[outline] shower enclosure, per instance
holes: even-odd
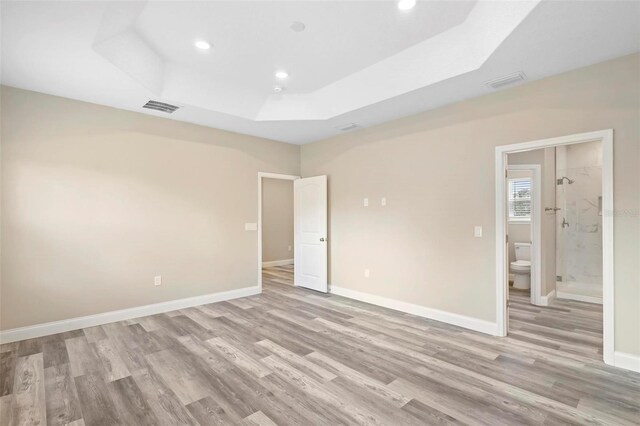
[[[595,303],[602,303],[602,251],[603,247],[602,228],[602,151],[600,142],[586,143],[556,147],[556,205],[558,209],[556,215],[556,297]]]

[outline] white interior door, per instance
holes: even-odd
[[[294,267],[295,285],[322,292],[328,292],[327,273],[327,176],[318,176],[294,180],[294,236],[295,240]]]

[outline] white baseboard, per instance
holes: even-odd
[[[540,299],[540,306],[548,306],[556,297],[556,291],[555,289],[545,296],[541,296]]]
[[[496,336],[499,336],[497,324],[492,322],[462,315],[439,310],[397,300],[332,285],[330,288],[330,293],[384,307],[418,316],[443,322],[476,331]]]
[[[288,265],[293,265],[294,263],[294,259],[283,259],[285,260],[280,260],[263,262],[262,265],[264,267],[283,266]]]
[[[579,301],[588,303],[603,304],[603,300],[602,297],[598,297],[582,295],[568,292],[556,291],[556,299],[565,299]]]
[[[638,372],[640,373],[640,356],[617,351],[614,354],[613,365],[616,367]]]
[[[86,316],[6,330],[0,332],[0,343],[6,343],[50,335],[73,330],[156,314],[163,313],[195,306],[255,295],[260,293],[260,288],[255,286],[238,289],[164,302]]]

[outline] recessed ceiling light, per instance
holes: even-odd
[[[397,4],[398,9],[403,10],[409,10],[413,8],[416,4],[416,0],[399,0]]]
[[[304,31],[306,27],[304,23],[298,21],[294,21],[290,26],[290,29],[295,32],[300,32]]]
[[[279,79],[285,79],[289,76],[287,72],[285,71],[277,71],[275,74],[275,76]]]
[[[281,93],[284,89],[284,88],[280,86],[277,86],[273,88],[274,92],[277,93]]]
[[[211,46],[209,42],[202,40],[198,40],[194,42],[194,44],[197,48],[202,50],[206,50],[210,49]]]

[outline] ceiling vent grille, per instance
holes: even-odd
[[[176,111],[180,107],[173,105],[157,101],[150,100],[142,107],[144,108],[151,109],[171,114],[172,113]]]
[[[343,132],[348,131],[355,129],[359,127],[357,124],[353,123],[348,123],[341,126],[335,128]]]
[[[526,75],[522,72],[518,72],[492,80],[486,82],[485,84],[490,87],[496,89],[504,86],[513,84],[521,82],[526,79]]]

